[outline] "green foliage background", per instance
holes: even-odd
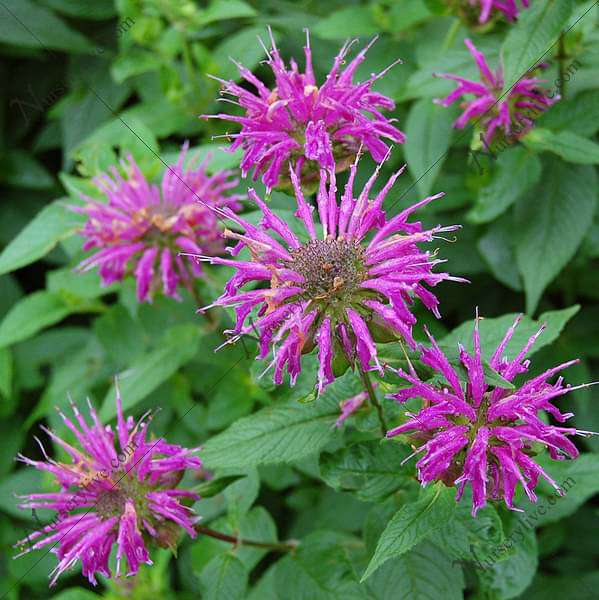
[[[486,318],[481,327],[487,349],[500,338],[515,312],[527,313],[511,352],[544,320],[549,324],[534,354],[533,372],[575,356],[582,361],[566,375],[572,384],[599,378],[599,222],[596,217],[599,114],[599,9],[594,1],[536,0],[515,26],[499,21],[485,28],[468,27],[446,12],[441,1],[183,0],[0,0],[1,91],[0,134],[0,428],[0,593],[3,598],[87,599],[97,595],[118,598],[128,586],[132,598],[201,598],[269,600],[523,598],[597,599],[599,584],[599,506],[593,496],[599,489],[599,440],[582,439],[580,460],[546,466],[556,480],[576,482],[543,516],[524,501],[529,518],[490,505],[473,521],[466,502],[455,506],[452,489],[435,487],[420,493],[411,463],[399,466],[409,447],[381,442],[376,416],[364,408],[344,430],[334,429],[340,402],[360,390],[359,380],[349,372],[314,401],[314,360],[308,364],[295,388],[274,388],[253,359],[256,351],[253,339],[213,354],[232,315],[219,312],[220,328],[210,330],[190,296],[179,302],[158,297],[152,305],[137,305],[132,281],[102,289],[97,273],[75,274],[72,269],[82,258],[79,218],[64,207],[96,193],[89,180],[130,151],[150,177],[158,174],[187,137],[196,153],[214,152],[213,168],[236,167],[240,156],[224,153],[211,137],[227,131],[221,122],[200,120],[199,114],[218,112],[218,84],[206,76],[238,77],[231,56],[268,79],[257,38],[270,24],[285,56],[302,57],[303,28],[311,28],[316,70],[322,79],[345,37],[381,35],[359,71],[362,79],[399,57],[405,61],[376,85],[397,102],[396,117],[409,142],[395,149],[384,173],[407,161],[409,166],[389,198],[393,213],[431,192],[444,190],[448,196],[420,212],[424,224],[463,223],[457,241],[441,248],[451,273],[471,279],[471,285],[443,284],[437,289],[444,319],[436,321],[422,309],[417,315],[447,347],[470,338],[475,305]],[[76,569],[52,591],[46,587],[55,558],[38,551],[13,562],[11,545],[36,525],[31,515],[17,509],[14,494],[52,489],[50,481],[34,470],[14,465],[16,451],[38,458],[35,440],[40,422],[64,433],[53,406],[65,407],[68,391],[79,403],[89,394],[105,419],[115,418],[113,378],[120,373],[125,409],[134,416],[159,405],[153,431],[187,447],[203,444],[205,467],[232,484],[195,506],[207,525],[224,532],[263,541],[299,539],[298,551],[284,555],[207,539],[181,541],[176,559],[168,550],[153,551],[154,564],[126,586],[107,581],[92,591]],[[503,56],[507,81],[515,80],[549,50],[549,87],[558,75],[557,38],[565,30],[563,65],[579,62],[568,78],[563,99],[543,116],[521,143],[477,164],[469,150],[476,146],[477,132],[450,128],[456,112],[431,103],[452,89],[450,82],[433,78],[432,72],[452,72],[473,78],[475,66],[462,42],[469,36],[494,65]],[[599,411],[593,388],[573,392],[560,405],[576,412],[575,424],[583,429],[599,431]],[[214,268],[199,286],[204,299],[215,298],[230,272]],[[522,538],[487,569],[476,569],[476,561],[489,556],[520,528]],[[271,202],[288,220],[293,199],[274,191]],[[392,344],[379,351],[392,364],[402,356]],[[374,166],[365,157],[359,175],[364,181]],[[390,421],[399,414],[390,401],[383,401]],[[376,390],[381,397],[397,382],[387,381]],[[551,491],[541,485],[541,502],[547,506]]]

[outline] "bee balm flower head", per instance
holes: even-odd
[[[180,502],[186,499],[199,499],[196,494],[176,487],[186,469],[200,470],[202,461],[193,454],[197,451],[170,444],[161,438],[154,440],[147,439],[149,421],[143,418],[137,423],[124,419],[120,396],[117,392],[117,430],[103,424],[88,401],[92,421],[91,426],[73,404],[75,421],[60,413],[65,425],[74,435],[80,445],[79,449],[67,443],[51,431],[42,427],[56,445],[63,449],[71,458],[71,463],[58,462],[48,456],[38,440],[46,461],[33,460],[18,454],[18,460],[53,475],[61,489],[56,493],[30,493],[19,507],[26,510],[44,508],[58,511],[58,517],[51,523],[17,543],[26,553],[33,549],[47,548],[57,556],[58,564],[52,573],[50,585],[54,585],[58,577],[79,560],[82,566],[82,573],[95,586],[97,573],[110,577],[109,559],[112,548],[116,544],[116,576],[120,575],[127,561],[126,575],[136,574],[141,563],[152,564],[147,547],[152,540],[162,547],[174,545],[180,529],[187,531],[192,538],[196,535],[193,525],[195,521],[191,509]]]
[[[294,171],[289,168],[297,199],[297,215],[307,234],[301,238],[250,189],[249,194],[262,211],[262,221],[257,227],[231,212],[231,218],[245,233],[227,231],[226,236],[238,240],[234,255],[246,246],[250,254],[250,261],[227,260],[216,257],[199,257],[208,262],[233,266],[238,271],[226,286],[224,294],[211,306],[235,306],[238,321],[231,332],[235,337],[257,330],[260,338],[260,358],[265,358],[272,348],[275,383],[282,383],[285,366],[293,384],[301,369],[301,355],[318,346],[319,365],[318,382],[319,391],[334,379],[333,361],[338,358],[369,370],[372,366],[381,369],[374,340],[380,332],[397,334],[414,347],[411,329],[416,320],[409,308],[417,297],[438,317],[437,298],[426,288],[446,279],[459,280],[444,273],[433,273],[433,266],[442,261],[434,259],[434,254],[420,249],[420,243],[432,241],[440,232],[455,230],[456,226],[440,227],[424,230],[419,222],[408,222],[412,212],[444,194],[428,197],[389,219],[383,209],[383,201],[402,170],[395,173],[377,194],[370,194],[378,173],[378,168],[358,195],[354,196],[353,185],[358,160],[352,166],[345,190],[338,203],[334,174],[321,171],[320,187],[316,199],[321,226],[315,223],[310,205],[305,199]],[[242,285],[259,281],[264,286],[241,292]],[[253,322],[250,315],[257,308],[257,322]]]
[[[547,381],[554,375],[577,361],[570,361],[548,370],[511,390],[487,383],[485,379],[477,318],[473,335],[474,351],[471,355],[460,345],[460,361],[467,374],[467,385],[463,387],[456,371],[430,335],[431,347],[422,349],[421,360],[447,381],[441,385],[421,381],[414,372],[396,371],[412,385],[390,396],[401,402],[417,397],[423,398],[423,407],[418,413],[407,413],[408,421],[387,433],[388,437],[410,432],[422,444],[416,452],[423,455],[417,464],[419,478],[423,485],[438,480],[458,485],[458,500],[469,482],[472,489],[472,515],[486,504],[487,499],[503,499],[510,509],[517,510],[513,503],[516,486],[519,482],[532,503],[537,500],[534,490],[541,476],[559,491],[559,485],[534,461],[535,447],[545,446],[553,459],[574,458],[578,455],[577,448],[566,436],[591,433],[572,428],[547,424],[540,416],[546,412],[559,423],[565,422],[573,413],[562,414],[551,402],[576,388],[564,385],[562,376],[554,383]],[[488,362],[508,382],[528,370],[529,361],[523,359],[544,328],[538,331],[511,361],[502,355],[520,319],[518,317]]]
[[[201,275],[200,266],[179,256],[180,252],[222,253],[224,245],[217,215],[218,208],[225,206],[238,210],[239,196],[228,193],[237,183],[228,170],[209,175],[206,170],[206,161],[196,166],[183,167],[188,147],[185,143],[176,165],[166,168],[160,185],[149,184],[132,157],[122,164],[125,177],[115,168],[108,174],[96,178],[95,183],[107,199],[103,203],[87,197],[85,206],[72,208],[88,217],[81,234],[85,239],[84,250],[96,249],[95,253],[80,263],[79,270],[84,271],[97,267],[103,284],[107,285],[121,280],[128,274],[134,274],[137,281],[137,296],[139,301],[149,301],[158,290],[168,296],[178,298],[178,286],[183,285],[189,288],[193,283],[193,278]]]
[[[404,143],[405,135],[391,124],[395,120],[384,117],[380,110],[392,110],[395,105],[391,99],[371,89],[374,83],[385,74],[393,65],[363,82],[354,82],[355,71],[364,60],[370,44],[343,68],[344,61],[353,42],[344,45],[335,59],[331,70],[322,84],[318,86],[313,69],[309,36],[305,48],[305,69],[302,74],[294,60],[288,68],[283,61],[271,33],[272,50],[267,51],[267,63],[273,71],[275,83],[271,90],[252,73],[241,65],[237,65],[242,78],[255,88],[255,93],[232,81],[221,80],[224,94],[234,97],[244,112],[243,116],[222,114],[206,116],[223,119],[241,124],[241,132],[226,135],[234,140],[230,150],[242,147],[245,153],[240,167],[244,176],[253,168],[255,181],[259,176],[269,189],[288,182],[286,176],[287,166],[290,161],[302,183],[310,180],[317,181],[320,167],[345,170],[352,161],[361,145],[368,149],[375,161],[381,162],[388,149],[383,139]]]
[[[458,87],[443,100],[435,100],[435,102],[447,107],[457,100],[470,95],[472,99],[465,100],[461,105],[465,110],[454,123],[454,128],[464,128],[471,120],[477,123],[484,130],[485,143],[490,145],[497,131],[501,131],[507,137],[524,135],[534,124],[534,119],[558,100],[558,95],[552,98],[544,94],[539,85],[543,81],[533,77],[522,78],[506,92],[505,87],[515,82],[504,82],[501,66],[495,73],[490,69],[482,52],[478,51],[468,38],[465,43],[477,63],[480,74],[480,82],[475,82],[453,74],[435,74],[438,76],[458,82]]]

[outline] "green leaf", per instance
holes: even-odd
[[[72,150],[73,156],[80,161],[85,156],[85,152],[92,149],[96,152],[111,147],[119,147],[125,151],[131,153],[136,160],[157,160],[156,156],[159,152],[159,146],[154,133],[143,121],[132,116],[121,115],[107,122],[99,127]]]
[[[537,128],[530,131],[527,135],[522,138],[522,142],[528,147],[534,150],[551,152],[558,155],[568,162],[582,164],[599,164],[599,144],[574,133],[569,131],[565,131],[554,133],[546,129]]]
[[[58,200],[45,207],[34,218],[10,243],[0,254],[0,274],[4,274],[29,264],[44,256],[55,247],[57,243],[71,235],[79,229],[81,218],[67,208],[62,200]]]
[[[523,316],[521,321],[510,341],[505,348],[503,355],[510,361],[514,358],[533,334],[537,332],[541,325],[545,324],[546,328],[528,354],[530,356],[545,346],[550,344],[559,337],[566,323],[579,311],[580,307],[576,305],[562,310],[546,312],[540,315],[537,322],[527,316]],[[489,360],[517,316],[514,312],[495,318],[481,318],[479,325],[479,329],[481,341],[481,352],[484,359]],[[472,352],[472,334],[474,326],[474,319],[460,325],[440,341],[440,345],[449,352],[455,351],[458,343],[462,343],[466,350]]]
[[[89,52],[93,48],[89,41],[76,31],[70,28],[51,11],[28,0],[3,0],[2,15],[0,22],[0,42],[7,44],[32,48],[42,51],[49,49],[64,50],[68,52]]]
[[[599,129],[599,89],[594,89],[578,94],[572,98],[562,99],[554,105],[540,117],[536,122],[537,126],[555,131],[567,129],[573,133],[583,136],[589,137],[595,134]]]
[[[412,478],[411,468],[401,468],[401,462],[409,454],[409,450],[393,442],[368,441],[356,444],[332,454],[322,454],[320,464],[320,473],[325,482],[338,491],[353,491],[358,498],[364,501],[369,502],[382,500],[407,483]]]
[[[291,462],[317,452],[336,435],[334,426],[339,410],[339,403],[357,393],[360,381],[353,374],[348,373],[328,387],[321,397],[310,404],[301,404],[294,400],[279,403],[265,408],[252,415],[239,420],[221,434],[211,439],[205,444],[202,454],[204,464],[209,468],[243,467],[274,463]]]
[[[513,235],[513,219],[511,214],[507,214],[491,224],[484,235],[478,240],[477,245],[479,252],[489,267],[494,277],[505,285],[516,291],[522,291],[522,286],[518,270],[516,265]]]
[[[218,76],[224,79],[230,79],[237,80],[241,77],[237,68],[231,59],[242,63],[247,69],[252,70],[257,66],[264,55],[264,51],[261,45],[257,42],[257,38],[264,34],[264,27],[251,27],[242,29],[234,34],[228,36],[218,45],[214,49],[212,54],[213,58],[219,65]],[[275,35],[275,42],[278,36]]]
[[[117,285],[103,286],[100,281],[97,271],[89,271],[81,273],[74,271],[73,268],[65,268],[48,272],[46,276],[46,289],[51,292],[72,294],[80,298],[93,299],[107,294],[113,292],[117,289]]]
[[[380,28],[374,19],[373,11],[367,6],[351,6],[334,11],[328,16],[320,20],[312,29],[314,34],[323,39],[329,39],[333,40],[342,39],[353,36],[363,36],[372,35],[378,33]]]
[[[75,349],[71,348],[62,356],[58,356],[57,364],[53,366],[49,382],[34,410],[30,411],[25,422],[25,427],[28,428],[39,419],[51,414],[53,406],[65,407],[68,394],[75,398],[80,398],[86,396],[91,388],[101,381],[103,385],[112,373],[107,369],[104,355],[98,343],[91,335],[89,341],[85,343],[81,342]],[[47,341],[54,340],[59,351],[60,349],[58,331],[53,336],[47,335]]]
[[[538,551],[536,538],[533,530],[528,529],[521,520],[517,524],[520,534],[512,533],[506,537],[514,540],[513,547],[513,553],[504,560],[493,561],[491,569],[487,568],[482,571],[481,578],[483,587],[493,592],[501,598],[508,600],[517,597],[526,590],[532,581],[538,565]],[[484,566],[487,567],[488,561],[485,561]]]
[[[275,543],[278,541],[276,524],[270,514],[261,506],[256,506],[246,513],[241,515],[240,519],[235,519],[230,515],[228,520],[232,523],[231,534],[237,533],[243,539],[248,539],[271,543]],[[267,549],[245,545],[238,548],[236,552],[237,557],[241,560],[250,572],[268,552]]]
[[[12,307],[23,295],[20,286],[12,275],[0,276],[0,318],[6,315]]]
[[[14,148],[3,156],[0,166],[0,180],[10,186],[21,188],[36,189],[46,189],[51,188],[54,184],[54,180],[52,176],[39,161],[29,154],[19,149]]]
[[[524,76],[541,61],[557,40],[562,29],[566,26],[573,7],[573,0],[547,0],[543,2],[531,3],[531,7],[521,13],[518,20],[509,30],[502,47],[505,83],[508,88],[514,85],[518,79]]]
[[[468,214],[468,218],[475,223],[485,223],[493,220],[503,213],[520,197],[539,181],[542,169],[540,159],[535,155],[520,147],[516,147],[500,154],[497,159],[497,167],[490,182],[480,190],[475,206]]]
[[[388,9],[383,8],[377,15],[377,21],[384,30],[394,34],[411,29],[416,24],[427,20],[432,15],[424,0],[413,0],[408,4],[404,4],[392,3],[388,5]]]
[[[34,469],[21,469],[0,480],[0,509],[12,516],[29,521],[34,519],[31,511],[24,510],[17,507],[19,501],[15,495],[24,495],[40,488],[42,483],[42,478],[40,472]],[[39,510],[40,519],[44,519],[46,515],[51,515],[52,511],[44,509]]]
[[[452,134],[452,123],[455,117],[455,110],[446,108],[433,103],[428,97],[414,103],[408,115],[406,126],[406,136],[409,141],[404,148],[409,169],[417,183],[420,195],[427,196],[431,190],[446,157],[446,152],[450,145]]]
[[[547,600],[547,598],[558,598],[561,600],[595,600],[597,596],[597,591],[599,588],[599,570],[585,573],[569,572],[569,576],[561,576],[538,574],[531,586],[526,589],[525,594],[521,596],[521,600]]]
[[[436,600],[462,600],[465,585],[462,570],[454,565],[446,554],[438,548],[427,542],[423,542],[401,556],[391,559],[372,575],[366,585],[372,594],[373,600]]]
[[[221,170],[234,168],[238,166],[242,155],[241,151],[237,151],[233,153],[227,152],[222,144],[210,143],[206,143],[195,147],[191,147],[188,152],[183,166],[188,166],[191,161],[200,162],[208,158],[211,158],[207,164],[207,171],[211,173],[217,172]],[[161,155],[164,161],[170,164],[175,164],[179,157],[180,151],[174,152],[165,152]]]
[[[200,334],[197,327],[190,325],[177,325],[167,331],[159,348],[142,356],[133,363],[130,368],[119,376],[119,384],[123,401],[123,408],[125,412],[130,410],[176,372],[181,367],[189,362],[197,352]],[[104,420],[108,420],[116,416],[115,390],[113,385],[105,397],[100,416]]]
[[[454,491],[439,484],[427,490],[418,501],[403,506],[390,521],[380,537],[374,554],[361,580],[365,581],[380,567],[388,560],[404,554],[433,531],[446,524],[452,518],[455,508]]]
[[[200,17],[195,21],[199,25],[206,25],[217,21],[256,16],[256,11],[248,4],[241,0],[212,0],[207,8],[201,13]]]
[[[9,348],[2,348],[0,351],[0,396],[2,396],[6,399],[10,399],[12,395],[13,360],[12,358],[12,354]]]
[[[220,600],[225,598],[228,600],[243,600],[248,581],[248,573],[242,562],[234,555],[230,553],[226,553],[214,557],[206,566],[203,570],[200,577],[203,586],[205,590],[201,597],[207,600]]]
[[[83,588],[77,587],[71,587],[51,597],[51,600],[97,600],[97,594]]]
[[[576,166],[553,160],[547,163],[541,183],[532,192],[521,199],[516,206],[516,222],[519,235],[516,248],[518,266],[523,278],[526,295],[527,312],[533,313],[545,288],[557,275],[574,255],[590,226],[597,205],[597,174],[591,166]]]
[[[501,518],[493,507],[489,503],[478,512],[475,519],[471,514],[471,491],[466,488],[464,496],[457,505],[454,517],[451,522],[441,528],[431,535],[430,541],[442,549],[453,559],[452,564],[468,565],[473,567],[495,554],[498,548],[505,540]]]
[[[275,575],[275,581],[278,597],[287,600],[336,600],[340,598],[357,599],[362,598],[355,573],[348,557],[348,551],[357,545],[357,540],[332,531],[315,531],[304,538],[296,551],[278,562]]]
[[[120,55],[111,66],[110,72],[112,76],[117,83],[121,83],[131,77],[145,73],[158,70],[162,65],[163,59],[158,55],[148,50],[136,47],[129,49],[127,53]]]
[[[540,483],[543,494],[538,505],[529,505],[525,507],[529,520],[539,526],[555,522],[573,513],[588,499],[599,491],[599,453],[583,453],[576,460],[553,461],[546,455],[539,459],[542,466],[546,471],[556,482],[564,492],[563,496],[559,495],[554,488],[545,482]]]
[[[145,348],[143,330],[140,324],[132,318],[127,309],[120,304],[113,305],[103,314],[96,319],[93,324],[93,330],[105,351],[116,365],[127,366],[144,352]]]
[[[76,310],[75,306],[58,294],[45,291],[39,291],[31,294],[18,302],[6,316],[0,324],[0,348],[25,340],[44,328],[57,323]]]
[[[245,476],[233,483],[225,489],[223,494],[227,504],[227,511],[229,516],[234,522],[238,522],[240,518],[248,512],[258,495],[260,486],[260,479],[256,468],[251,468],[246,471]]]
[[[96,0],[92,3],[83,3],[79,0],[41,0],[43,4],[56,11],[64,14],[68,16],[88,20],[105,20],[117,16],[113,0]]]

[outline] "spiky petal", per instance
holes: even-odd
[[[524,383],[516,389],[509,389],[486,383],[477,316],[473,334],[473,353],[459,345],[459,357],[467,375],[466,386],[461,385],[457,372],[428,332],[432,347],[422,349],[422,360],[448,383],[438,384],[421,381],[414,371],[407,373],[400,369],[396,372],[411,385],[389,396],[402,403],[411,398],[419,397],[423,399],[422,409],[416,413],[407,413],[408,421],[386,433],[388,437],[409,433],[416,440],[426,440],[417,452],[423,454],[417,464],[419,478],[423,485],[438,480],[458,487],[458,500],[468,483],[472,490],[472,515],[476,514],[490,498],[503,498],[507,507],[515,511],[514,498],[516,486],[520,483],[531,502],[537,501],[533,491],[540,477],[544,478],[559,491],[557,484],[533,459],[533,445],[545,446],[553,459],[576,458],[579,452],[567,436],[590,433],[575,429],[547,424],[540,416],[547,412],[561,424],[573,414],[562,414],[550,401],[576,389],[564,384],[561,377],[553,384],[547,380],[578,361],[573,360],[548,370]],[[489,365],[509,382],[528,369],[529,361],[524,358],[544,328],[539,330],[512,360],[503,355],[519,321],[518,317],[490,358]]]
[[[176,164],[168,167],[165,171],[160,185],[149,183],[131,156],[120,164],[125,176],[114,166],[109,174],[102,174],[93,181],[106,198],[103,202],[85,197],[86,205],[70,207],[75,211],[85,215],[87,220],[80,233],[85,239],[83,249],[96,251],[79,265],[80,272],[98,267],[103,286],[109,285],[132,273],[137,282],[137,297],[140,302],[150,301],[156,292],[160,291],[167,296],[179,298],[178,289],[181,285],[189,288],[193,278],[202,276],[202,271],[197,263],[181,257],[179,253],[223,254],[224,246],[218,212],[223,206],[238,211],[240,196],[229,193],[237,183],[229,170],[209,175],[206,169],[209,158],[197,166],[193,160],[186,168],[184,163],[188,149],[187,142],[183,147]]]
[[[346,169],[361,146],[365,146],[377,163],[383,159],[389,149],[383,139],[402,144],[405,140],[404,134],[392,125],[394,119],[386,118],[380,110],[394,110],[394,102],[382,94],[372,91],[372,85],[399,61],[363,82],[354,82],[356,70],[363,61],[370,44],[362,50],[343,68],[347,55],[355,40],[344,45],[335,59],[331,70],[322,84],[318,86],[312,67],[312,54],[308,32],[305,47],[305,69],[302,74],[294,60],[287,66],[282,59],[271,32],[271,45],[266,62],[273,71],[275,84],[271,91],[252,73],[241,65],[237,65],[241,76],[255,91],[231,81],[219,80],[223,86],[222,94],[234,98],[245,113],[241,116],[222,113],[203,117],[222,119],[240,124],[242,131],[224,136],[232,139],[231,152],[241,147],[245,151],[241,166],[244,177],[252,168],[254,181],[260,176],[268,189],[289,182],[286,171],[289,161],[302,181],[317,180],[319,167]]]
[[[60,412],[63,421],[82,448],[78,450],[49,430],[45,429],[54,443],[63,448],[70,456],[71,462],[61,463],[49,457],[39,441],[46,461],[38,461],[19,455],[18,460],[54,476],[60,487],[59,491],[50,493],[34,493],[24,496],[19,508],[26,510],[43,508],[58,511],[52,522],[15,544],[23,549],[21,555],[33,550],[48,548],[59,560],[51,575],[50,586],[54,585],[61,574],[80,560],[83,574],[95,586],[97,573],[111,577],[109,561],[112,546],[116,545],[116,575],[134,575],[142,563],[152,564],[143,534],[159,545],[164,546],[160,531],[166,523],[182,528],[195,538],[193,513],[181,500],[200,498],[194,493],[176,487],[186,469],[201,470],[201,461],[195,454],[198,449],[189,449],[167,443],[164,439],[151,440],[147,438],[149,421],[146,414],[136,424],[131,418],[124,420],[120,395],[117,391],[117,425],[115,430],[109,425],[103,425],[90,403],[91,425],[73,404],[74,420]],[[128,569],[123,574],[125,561]]]
[[[384,199],[402,170],[395,173],[377,194],[370,194],[378,173],[378,168],[358,195],[354,195],[353,184],[357,168],[357,159],[352,166],[348,183],[339,201],[337,197],[334,172],[322,170],[316,204],[322,226],[316,224],[313,207],[306,202],[294,171],[290,168],[290,176],[295,188],[298,221],[306,229],[302,239],[251,189],[248,195],[262,211],[262,222],[257,226],[232,213],[230,217],[244,233],[228,231],[227,236],[239,242],[232,252],[236,256],[244,247],[249,250],[249,260],[227,260],[216,257],[199,257],[213,264],[224,264],[235,267],[237,272],[226,286],[225,293],[210,306],[234,306],[238,317],[230,341],[250,332],[258,333],[260,341],[259,358],[264,358],[273,350],[274,383],[282,383],[285,366],[293,384],[301,369],[301,355],[318,346],[318,392],[334,380],[333,362],[338,358],[367,370],[383,368],[378,358],[375,340],[390,332],[404,339],[411,348],[415,346],[411,331],[416,320],[410,307],[417,298],[438,317],[437,299],[427,288],[444,280],[465,281],[444,273],[433,273],[433,267],[441,261],[419,247],[422,243],[434,241],[443,232],[456,230],[457,226],[437,227],[425,231],[420,222],[409,222],[410,215],[418,208],[444,195],[440,194],[426,198],[389,219],[383,209]],[[245,292],[239,288],[251,282],[259,282],[261,286]]]

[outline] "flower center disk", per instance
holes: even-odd
[[[313,240],[292,251],[292,258],[285,266],[296,271],[304,278],[305,297],[311,299],[327,299],[347,297],[357,291],[366,274],[363,258],[363,249],[356,241],[340,239],[328,239],[326,240]]]

